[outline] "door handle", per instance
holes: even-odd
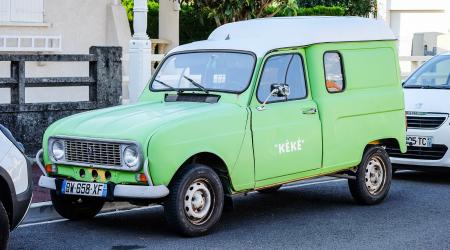
[[[306,114],[316,114],[317,112],[317,108],[310,108],[305,110],[301,113]]]

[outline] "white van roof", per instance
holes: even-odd
[[[339,17],[309,16],[307,17],[279,17],[255,19],[226,24],[217,28],[212,32],[207,40],[200,41],[187,44],[175,48],[170,52],[207,49],[228,49],[249,51],[253,52],[259,57],[263,56],[269,51],[274,49],[305,46],[318,43],[339,42],[362,41],[396,40],[396,38],[390,29],[380,20],[357,17]]]

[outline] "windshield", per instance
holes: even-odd
[[[433,58],[421,67],[421,68],[411,75],[405,83],[403,88],[441,88],[450,89],[450,56],[438,56]]]
[[[160,68],[151,84],[151,90],[175,90],[179,91],[186,90],[191,90],[229,92],[241,93],[246,89],[250,81],[255,63],[255,59],[251,54],[234,52],[193,52],[189,53],[175,54],[168,57]]]

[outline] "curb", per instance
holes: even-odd
[[[36,203],[31,204],[30,208],[25,218],[21,224],[25,224],[36,223],[45,221],[49,221],[63,219],[55,210],[51,202],[50,201],[46,202],[42,202]],[[126,210],[132,209],[138,207],[126,202],[106,202],[101,212],[99,213],[104,213],[108,212]]]

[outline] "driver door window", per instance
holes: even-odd
[[[286,97],[282,97],[270,96],[267,103],[288,100],[296,100],[305,98],[307,95],[302,59],[299,54],[285,54],[283,55],[277,55],[269,57],[266,61],[264,67],[259,84],[257,94],[258,101],[262,103],[268,96],[271,92],[271,84],[287,84],[290,89],[290,95]]]

